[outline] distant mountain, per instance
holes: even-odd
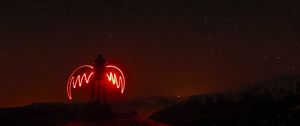
[[[176,125],[199,125],[203,126],[208,125],[270,125],[274,126],[279,125],[296,125],[300,124],[300,76],[279,76],[269,80],[258,82],[250,86],[240,89],[240,90],[223,93],[208,94],[192,96],[182,102],[175,104],[152,115],[148,118],[156,121]]]
[[[21,107],[13,108],[0,108],[0,118],[1,126],[62,126],[99,126],[97,125],[106,126],[130,126],[134,125],[141,126],[163,126],[165,125],[157,123],[146,119],[139,118],[135,113],[116,113],[112,112],[110,105],[101,104],[97,103],[89,103],[85,104],[81,103],[60,103],[37,103]]]

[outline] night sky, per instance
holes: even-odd
[[[300,11],[299,4],[274,0],[227,0],[169,1],[163,0],[159,1],[121,0],[114,0],[110,2],[64,0],[18,0],[14,1],[5,2],[1,1],[0,8],[0,55],[1,59],[0,86],[0,107],[18,106],[35,102],[68,101],[65,88],[69,74],[78,66],[84,64],[91,64],[98,54],[102,54],[110,62],[120,64],[125,70],[127,84],[124,97],[130,98],[154,96],[185,96],[210,92],[227,91],[278,75],[296,75],[300,73]]]

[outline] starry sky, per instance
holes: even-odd
[[[67,101],[65,87],[69,74],[78,66],[84,64],[91,64],[98,54],[102,54],[110,62],[121,64],[125,69],[127,84],[124,96],[128,98],[156,96],[186,96],[197,94],[232,90],[258,81],[278,75],[298,75],[300,68],[300,8],[294,3],[277,0],[221,0],[181,1],[165,1],[115,0],[108,2],[93,1],[61,0],[11,0],[0,2],[0,55],[1,59],[0,86],[0,107],[7,107],[18,106],[35,102]]]

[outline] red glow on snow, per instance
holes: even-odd
[[[77,84],[80,88],[83,84],[87,84],[89,83],[91,78],[94,74],[94,70],[93,66],[89,65],[83,65],[79,67],[72,72],[68,80],[66,89],[68,98],[71,100],[72,98],[72,92],[71,94],[72,86],[74,89],[77,88]],[[111,83],[117,87],[118,89],[120,88],[122,94],[124,92],[125,86],[125,78],[123,72],[117,67],[113,65],[107,65],[106,68],[107,69],[110,71],[108,73],[107,70],[105,74],[108,80],[107,82]],[[78,70],[79,71],[83,69],[91,69],[91,72],[86,73],[86,72],[80,74],[76,74]],[[75,77],[76,75],[76,79]]]

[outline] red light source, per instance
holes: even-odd
[[[111,65],[107,65],[106,68],[108,69],[112,69],[110,68],[115,69],[121,74],[119,76],[115,75],[117,74],[112,72],[106,73],[106,76],[109,82],[112,82],[113,85],[116,85],[117,88],[121,88],[121,93],[123,93],[125,88],[125,78],[123,73],[118,67]]]
[[[68,80],[66,89],[68,98],[71,100],[72,99],[72,95],[71,91],[73,86],[74,89],[77,88],[77,84],[80,88],[84,83],[87,84],[91,82],[90,80],[94,74],[94,67],[90,65],[83,65],[79,67],[72,72]],[[106,76],[107,80],[107,82],[112,84],[116,86],[116,88],[120,89],[122,94],[124,92],[125,86],[125,78],[123,72],[117,67],[113,65],[107,65],[106,67],[106,71],[104,75]],[[78,72],[83,70],[84,69],[88,69],[92,70],[90,72],[86,72],[79,74],[77,74]],[[76,75],[76,79],[75,77]]]

